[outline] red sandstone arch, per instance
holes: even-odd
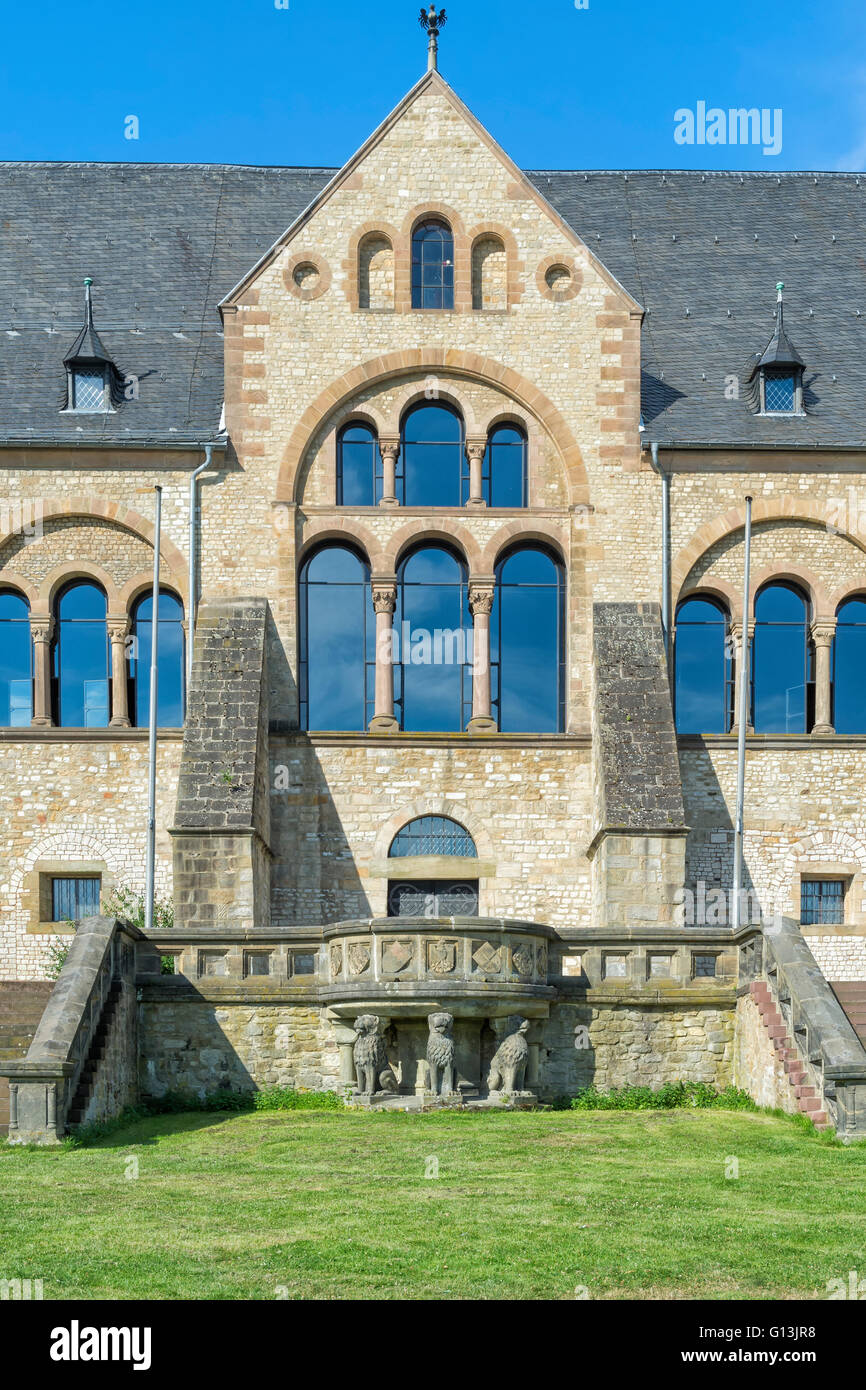
[[[813,525],[817,524],[834,534],[844,536],[862,551],[866,551],[866,539],[835,523],[834,514],[825,504],[798,497],[786,496],[780,498],[760,499],[754,502],[752,512],[753,525],[774,521],[803,522]],[[672,567],[672,591],[678,595],[693,568],[711,546],[745,527],[745,506],[729,510],[699,528],[688,545],[679,552]]]
[[[154,524],[141,514],[123,504],[98,495],[83,495],[78,497],[41,499],[41,521],[63,518],[85,517],[105,520],[132,532],[152,547],[154,542]],[[172,580],[186,606],[188,565],[184,555],[162,532],[160,553],[172,576]],[[15,529],[0,533],[0,547],[19,533]]]
[[[284,503],[300,502],[298,491],[302,461],[313,439],[327,418],[358,394],[393,377],[412,372],[433,372],[438,369],[498,387],[539,420],[557,445],[565,467],[571,506],[589,503],[588,479],[580,448],[563,416],[545,395],[518,373],[493,359],[462,350],[442,347],[400,351],[367,361],[335,380],[312,402],[296,425],[285,448],[277,482],[276,501]]]

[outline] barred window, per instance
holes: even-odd
[[[389,857],[438,856],[477,858],[477,851],[472,838],[462,825],[448,818],[435,816],[425,816],[412,821],[402,828],[394,838],[389,853]]]
[[[98,915],[100,908],[100,890],[101,882],[98,877],[53,878],[52,883],[52,922],[77,921],[84,917]]]
[[[801,883],[801,925],[841,925],[844,921],[844,898],[845,884],[843,880],[803,879]]]

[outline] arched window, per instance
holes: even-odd
[[[395,702],[402,729],[415,732],[440,732],[463,731],[471,716],[470,638],[472,622],[468,607],[468,587],[465,566],[450,550],[429,546],[414,551],[399,567],[395,624],[399,639]]]
[[[833,661],[834,714],[832,722],[837,733],[858,734],[866,732],[866,596],[846,600],[838,609]]]
[[[342,731],[365,731],[372,717],[375,673],[375,616],[373,612],[369,565],[353,549],[336,545],[320,548],[302,566],[300,581],[300,695],[302,727],[306,729]]]
[[[423,856],[477,858],[477,851],[472,837],[464,827],[450,818],[439,816],[424,816],[411,821],[400,830],[394,838],[389,849],[389,857],[394,858]]]
[[[395,862],[391,870],[388,889],[388,916],[430,918],[478,915],[478,878],[477,851],[472,838],[463,826],[447,817],[425,816],[406,824],[396,835],[389,850],[389,858],[394,861],[412,860],[409,870],[414,876],[410,879],[399,879],[400,864]],[[441,943],[432,948],[440,953],[431,959],[431,968],[447,974],[457,963],[446,954],[456,949],[453,945]],[[442,862],[449,860],[466,861],[465,865]],[[416,861],[430,860],[429,866]]]
[[[733,688],[727,615],[720,605],[710,599],[692,598],[682,603],[677,610],[675,637],[675,697],[676,727],[681,734],[727,733],[732,723],[732,696]]]
[[[477,311],[505,311],[508,307],[507,256],[504,244],[500,238],[490,234],[477,240],[472,249],[472,281],[473,309]]]
[[[24,597],[13,591],[0,592],[0,725],[7,727],[22,727],[30,725],[32,717],[32,647],[28,603]]]
[[[403,423],[401,456],[402,474],[397,483],[398,497],[402,486],[402,501],[405,506],[426,506],[459,507],[465,454],[463,421],[456,411],[445,405],[425,403],[414,408],[406,416]]]
[[[395,289],[395,273],[394,252],[389,238],[384,233],[372,233],[362,240],[359,250],[358,276],[359,308],[370,310],[390,310],[394,309]]]
[[[183,628],[183,605],[173,593],[161,590],[159,600],[158,637],[158,684],[157,701],[158,725],[162,728],[182,728],[184,720],[185,679],[184,670],[185,635]],[[133,642],[130,649],[129,673],[133,686],[132,708],[134,726],[148,726],[150,714],[150,671],[152,655],[153,613],[153,595],[149,593],[140,598],[133,609],[132,624]]]
[[[359,422],[347,424],[340,432],[337,443],[337,505],[358,507],[378,505],[383,495],[383,471],[382,458],[376,435],[369,427]]]
[[[110,717],[109,694],[110,663],[107,630],[107,602],[105,593],[95,584],[75,581],[60,593],[56,608],[54,655],[54,688],[55,722],[62,727],[108,727]]]
[[[508,424],[496,426],[490,433],[483,461],[482,476],[482,495],[489,507],[522,508],[527,505],[527,442],[525,434],[519,427]],[[470,495],[469,462],[463,468],[462,504],[465,505]]]
[[[755,631],[752,668],[753,724],[757,733],[805,733],[811,725],[813,700],[812,653],[808,635],[809,605],[805,597],[791,584],[776,582],[764,587],[758,595],[755,606]]]
[[[451,227],[442,219],[427,219],[417,226],[412,236],[412,305],[413,309],[452,310],[454,306],[454,245]]]
[[[491,682],[494,711],[500,732],[560,732],[564,729],[565,673],[564,576],[561,564],[545,548],[523,547],[511,551],[497,566],[495,597],[491,621]]]

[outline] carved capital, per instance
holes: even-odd
[[[395,462],[400,452],[400,439],[386,438],[379,441],[379,447],[383,460]]]
[[[396,584],[384,584],[373,582],[372,587],[372,599],[374,610],[377,614],[384,613],[393,615],[396,609],[397,595]]]
[[[818,620],[812,623],[810,631],[813,643],[817,647],[829,647],[832,643],[836,633],[836,620]]]
[[[495,596],[495,585],[491,583],[470,583],[469,594],[469,607],[473,616],[491,614]]]
[[[130,632],[130,624],[127,618],[120,620],[109,620],[107,623],[108,636],[111,643],[117,643],[124,644]]]
[[[52,617],[35,619],[31,617],[30,624],[30,628],[32,640],[39,643],[47,643],[51,641],[54,622]]]
[[[467,438],[466,445],[466,449],[467,455],[470,461],[482,461],[487,447],[487,442],[486,438],[476,438]]]

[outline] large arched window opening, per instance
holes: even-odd
[[[33,713],[32,652],[29,605],[23,596],[13,591],[0,592],[0,725],[7,727],[22,727],[30,725]]]
[[[409,411],[403,422],[401,456],[402,476],[397,478],[397,494],[406,506],[459,507],[465,454],[463,421],[457,411],[438,403],[424,403]]]
[[[409,823],[398,832],[389,849],[390,866],[388,892],[388,914],[393,917],[418,917],[431,918],[478,915],[478,876],[477,851],[471,835],[457,821],[441,816],[423,816]],[[456,949],[453,945],[441,943],[430,948],[441,953],[430,958],[433,972],[446,974],[455,968],[456,960],[442,954]],[[404,864],[412,877],[398,877]]]
[[[799,590],[787,583],[776,582],[763,587],[756,599],[752,670],[752,708],[755,733],[806,733],[813,722],[814,696],[812,651],[808,633],[810,603]]]
[[[110,719],[110,661],[107,628],[107,601],[105,593],[95,584],[77,581],[65,588],[59,596],[56,607],[53,684],[55,723],[62,727],[107,727]]]
[[[866,734],[866,596],[858,596],[842,603],[837,612],[837,622],[833,651],[833,726],[838,734]]]
[[[563,567],[552,553],[540,547],[521,547],[510,552],[497,566],[494,606],[491,621],[491,680],[493,709],[500,732],[562,732],[565,722],[565,588]]]
[[[472,701],[470,656],[472,623],[469,611],[467,573],[463,562],[449,550],[429,545],[414,551],[402,564],[398,573],[397,606],[395,625],[397,630],[395,704],[402,729],[414,732],[451,732],[464,730],[470,718]]]
[[[354,549],[331,544],[318,550],[304,563],[300,578],[300,697],[302,727],[309,730],[358,732],[366,730],[372,717],[375,682],[375,616],[373,612],[369,565]]]
[[[706,598],[691,598],[682,603],[677,610],[675,637],[675,706],[677,731],[685,734],[728,733],[733,721],[732,699],[733,693],[731,652],[727,614],[719,603]]]
[[[337,443],[337,505],[359,507],[378,505],[383,495],[383,463],[378,441],[372,429],[358,421],[347,425],[339,432]]]
[[[522,429],[509,423],[494,427],[489,436],[482,466],[482,497],[489,507],[502,508],[525,508],[528,502],[527,439]],[[468,460],[464,465],[460,504],[465,505],[470,496],[470,480]]]
[[[160,728],[182,728],[184,720],[185,684],[185,636],[183,628],[184,609],[179,599],[169,591],[161,590],[159,600],[157,661],[158,665],[157,721]],[[150,723],[150,674],[153,633],[153,595],[149,593],[140,598],[133,609],[129,670],[132,692],[131,707],[134,713],[133,723],[142,728]]]
[[[412,237],[412,307],[416,309],[439,310],[452,310],[454,306],[454,244],[452,231],[447,222],[441,219],[428,219],[417,225]]]

